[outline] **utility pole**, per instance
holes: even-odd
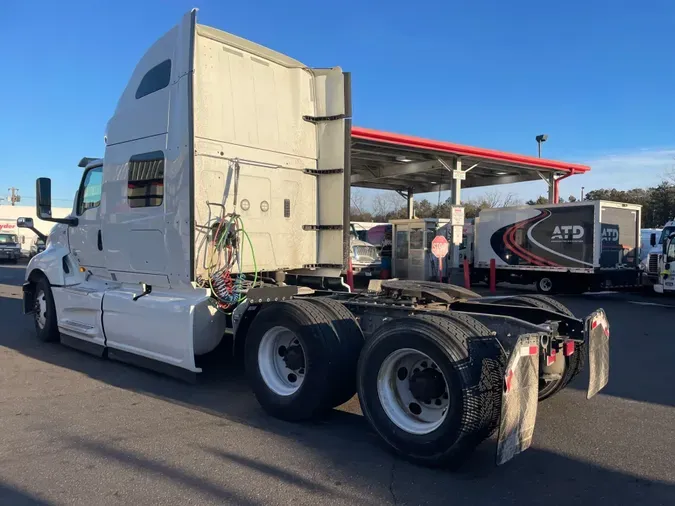
[[[12,187],[7,190],[10,192],[9,199],[11,206],[15,206],[15,203],[20,202],[21,198],[18,192],[19,190],[18,188]]]
[[[12,187],[7,190],[10,192],[9,199],[11,205],[13,206],[18,202],[20,202],[21,198],[19,194],[19,189],[14,187]]]

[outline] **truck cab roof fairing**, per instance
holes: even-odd
[[[162,108],[168,103],[168,94],[170,89],[193,71],[191,54],[184,54],[187,48],[183,41],[190,36],[184,32],[192,29],[193,17],[197,9],[195,9],[184,15],[180,23],[172,28],[151,45],[141,58],[134,69],[124,90],[119,99],[113,116],[108,122],[105,134],[106,145],[132,140],[148,135],[147,130],[140,134],[139,129],[148,130],[143,126],[144,121],[138,122],[140,104],[144,110],[142,116]],[[154,92],[136,95],[145,77],[168,60],[170,61],[170,75],[160,88],[153,90],[160,93]],[[168,129],[167,121],[163,121],[154,125],[152,135],[166,133]],[[154,114],[160,117],[164,114]]]

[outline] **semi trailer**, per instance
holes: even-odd
[[[289,57],[220,30],[197,24],[194,9],[149,49],[137,65],[106,128],[104,157],[80,161],[83,171],[71,214],[64,218],[51,217],[51,179],[39,178],[36,183],[37,215],[55,223],[44,251],[29,261],[23,288],[23,312],[33,315],[37,336],[99,356],[145,367],[191,381],[202,372],[194,360],[229,342],[233,355],[243,362],[248,382],[265,412],[284,420],[301,420],[316,417],[358,395],[362,413],[387,447],[410,460],[428,466],[458,466],[479,443],[498,431],[497,463],[502,464],[531,445],[538,403],[565,387],[589,362],[588,399],[608,383],[609,324],[603,309],[578,317],[557,301],[543,296],[484,297],[455,285],[397,280],[372,280],[367,291],[353,294],[339,278],[349,259],[350,145],[350,75],[339,68],[312,69]],[[32,227],[32,218],[18,219],[19,227]]]
[[[497,282],[535,284],[539,292],[543,294],[595,291],[621,287],[639,287],[641,282],[641,272],[639,263],[641,206],[607,201],[585,201],[572,203],[522,206],[481,210],[478,218],[464,226],[465,241],[459,255],[468,260],[471,267],[471,276],[475,281],[488,280],[491,265],[494,261]]]

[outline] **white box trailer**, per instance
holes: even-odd
[[[192,380],[201,372],[194,359],[229,341],[244,364],[249,383],[262,407],[274,416],[292,421],[314,417],[358,394],[364,416],[388,446],[409,459],[427,465],[457,464],[481,441],[499,429],[498,462],[502,463],[530,446],[538,399],[549,397],[565,387],[582,367],[584,354],[591,363],[589,398],[608,382],[609,325],[602,309],[579,319],[557,301],[544,297],[481,298],[478,294],[448,284],[396,281],[372,281],[368,293],[348,293],[338,277],[349,257],[350,128],[350,78],[340,68],[312,69],[297,61],[246,40],[197,23],[194,10],[147,51],[135,69],[107,127],[104,158],[87,159],[72,212],[64,219],[53,218],[50,179],[37,179],[37,216],[57,223],[50,232],[48,249],[28,263],[24,288],[24,311],[33,315],[38,338],[56,341],[99,356],[128,362]]]
[[[575,292],[631,286],[636,288],[640,283],[639,261],[641,206],[607,201],[585,201],[581,202],[488,209],[481,211],[473,226],[473,252],[466,255],[472,262],[472,274],[475,279],[484,279],[488,276],[491,261],[495,262],[497,281],[528,284],[535,283],[540,293]]]

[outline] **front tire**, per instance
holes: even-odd
[[[500,402],[492,402],[496,398],[501,399],[503,371],[497,366],[497,374],[486,373],[486,363],[495,358],[470,354],[471,344],[472,335],[463,323],[444,317],[419,315],[394,320],[381,326],[366,343],[361,353],[358,369],[358,390],[362,411],[374,429],[394,451],[410,461],[427,466],[457,466],[484,439],[495,430],[501,408]]]
[[[34,309],[33,313],[34,317],[36,332],[38,339],[44,342],[51,342],[58,341],[60,336],[58,331],[56,311],[52,291],[48,279],[42,275],[36,284],[34,299]]]

